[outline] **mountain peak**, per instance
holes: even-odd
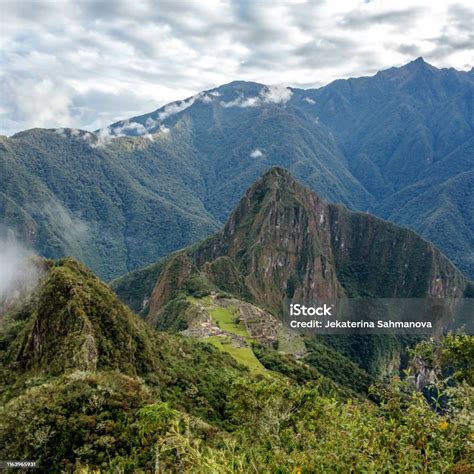
[[[176,292],[196,284],[196,271],[209,280],[208,288],[222,284],[222,275],[232,274],[233,287],[225,290],[238,296],[245,294],[275,314],[281,313],[284,297],[308,299],[348,296],[394,297],[461,296],[467,283],[461,273],[429,243],[410,231],[363,213],[353,213],[340,206],[326,203],[316,194],[295,180],[285,168],[272,167],[250,188],[234,210],[223,230],[200,245],[183,252],[168,262],[161,274],[151,298],[150,314],[153,319]]]
[[[273,209],[277,206],[286,205],[290,202],[294,201],[300,203],[313,202],[311,203],[323,202],[315,192],[307,188],[297,181],[286,168],[275,166],[268,169],[247,191],[244,197],[236,207],[234,214],[246,217],[250,209],[254,209],[249,213],[261,212],[263,208],[269,208]]]
[[[27,330],[20,335],[18,344],[9,356],[9,361],[19,370],[39,369],[54,374],[72,370],[118,369],[125,373],[132,374],[152,371],[157,369],[153,353],[154,342],[147,327],[132,314],[113,294],[108,287],[101,282],[83,265],[72,259],[62,259],[54,264],[41,282],[33,299],[34,303],[18,310],[20,315],[28,318],[31,322]],[[115,349],[120,346],[121,352]]]
[[[264,174],[249,188],[249,192],[250,191],[255,188],[260,188],[262,187],[267,188],[272,185],[283,186],[286,190],[299,188],[304,189],[310,193],[309,189],[306,189],[302,184],[298,182],[288,169],[278,166],[274,166],[265,171]]]
[[[426,62],[424,58],[420,56],[420,57],[416,58],[400,68],[401,69],[405,69],[413,71],[429,71],[427,70],[433,71],[438,70],[436,67]]]
[[[284,180],[290,179],[294,181],[294,179],[290,172],[285,168],[278,166],[274,166],[270,168],[262,175],[262,179],[270,179],[277,180],[286,179]]]
[[[389,78],[399,81],[401,77],[403,78],[417,76],[415,75],[422,74],[428,71],[438,71],[438,69],[427,62],[421,56],[401,66],[397,67],[393,67],[379,71],[376,76],[380,77]]]

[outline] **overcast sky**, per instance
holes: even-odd
[[[1,86],[0,133],[9,135],[23,129],[34,127],[72,127],[92,130],[124,118],[151,111],[166,103],[236,79],[257,81],[261,83],[302,87],[318,87],[338,78],[373,74],[380,69],[402,65],[419,56],[435,66],[470,70],[474,62],[474,2],[470,0],[380,0],[368,1],[346,0],[272,2],[263,0],[222,1],[204,0],[194,2],[182,0],[0,0]]]

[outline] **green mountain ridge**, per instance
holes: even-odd
[[[458,269],[431,244],[413,232],[367,214],[351,212],[341,206],[326,203],[313,192],[296,182],[286,169],[272,168],[248,190],[230,217],[223,230],[213,236],[154,265],[131,273],[113,282],[112,287],[123,301],[140,311],[149,323],[162,329],[175,330],[187,327],[181,316],[189,307],[183,295],[202,297],[214,293],[230,294],[237,298],[257,305],[281,319],[286,297],[310,301],[319,298],[350,297],[390,298],[422,298],[426,297],[461,298],[470,284]],[[366,370],[381,375],[397,369],[401,350],[406,342],[392,337],[372,337],[364,341],[359,338],[331,339],[336,349],[351,357]]]
[[[218,420],[226,389],[231,379],[245,375],[246,371],[226,355],[189,340],[153,331],[116,299],[110,290],[82,265],[70,258],[48,263],[49,268],[32,297],[12,313],[7,314],[1,324],[0,353],[2,369],[0,424],[2,441],[0,451],[5,458],[26,454],[38,460],[44,469],[57,472],[73,468],[77,459],[86,458],[93,464],[104,462],[104,448],[120,451],[129,449],[125,440],[120,438],[124,417],[155,400],[166,400],[184,411],[188,410],[208,420]],[[92,426],[87,410],[93,413],[102,407],[103,413]],[[34,421],[24,419],[20,412],[35,409]],[[18,410],[17,419],[9,419],[10,410]],[[89,436],[80,440],[83,432],[89,432]],[[19,439],[23,439],[21,448],[16,447]],[[103,428],[94,425],[102,420]],[[25,397],[30,405],[23,407]],[[191,386],[195,395],[187,393]],[[69,419],[63,418],[66,413],[71,414]],[[24,437],[28,430],[33,436]],[[203,397],[196,403],[195,397]],[[39,442],[37,436],[43,436]]]
[[[426,470],[469,469],[468,435],[463,405],[457,405],[445,416],[438,415],[416,392],[399,397],[401,386],[393,385],[376,392],[381,399],[380,405],[355,395],[353,391],[322,376],[315,368],[262,347],[254,349],[265,369],[256,376],[223,351],[189,338],[154,331],[119,302],[110,290],[83,265],[72,259],[42,262],[45,271],[34,293],[5,315],[0,322],[0,456],[4,459],[33,459],[42,472],[134,472],[159,470],[172,473],[244,472],[292,472],[297,465],[310,472],[321,471],[343,472],[348,469],[409,471],[420,465]],[[341,356],[333,361],[333,377],[338,370],[341,377],[355,368]],[[332,359],[331,350],[319,345],[318,360]]]
[[[1,138],[0,165],[3,186],[0,192],[0,216],[3,232],[7,229],[33,245],[40,254],[50,257],[74,255],[107,280],[152,262],[164,255],[197,241],[216,230],[225,221],[247,187],[272,166],[282,166],[328,201],[342,204],[353,210],[366,211],[409,227],[436,243],[470,278],[474,277],[472,265],[472,194],[473,74],[451,69],[436,69],[420,59],[400,68],[391,68],[374,76],[338,81],[317,90],[283,89],[283,96],[271,96],[271,88],[260,84],[236,81],[161,108],[154,112],[114,124],[94,134],[75,130],[32,130]]]
[[[203,207],[199,199],[190,197],[181,191],[187,185],[172,168],[185,168],[184,164],[163,157],[161,172],[156,175],[160,163],[146,155],[148,140],[123,138],[120,143],[113,143],[113,152],[100,147],[90,146],[95,137],[86,135],[74,136],[71,131],[58,133],[52,130],[33,130],[0,140],[1,157],[0,164],[3,186],[0,196],[0,211],[2,215],[2,233],[14,228],[21,240],[32,243],[41,255],[48,257],[73,255],[94,268],[97,273],[105,278],[118,275],[202,238],[217,228],[218,223]],[[137,154],[132,156],[127,151],[127,147],[133,148]]]

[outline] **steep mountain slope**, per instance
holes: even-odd
[[[452,178],[473,170],[474,104],[474,84],[472,72],[435,68],[419,58],[405,66],[382,71],[374,76],[338,81],[316,90],[282,89],[273,90],[259,84],[235,82],[204,93],[177,104],[165,107],[147,115],[130,119],[129,123],[151,124],[150,132],[162,127],[172,128],[183,120],[195,131],[194,147],[207,167],[203,170],[210,191],[203,202],[219,220],[224,220],[246,187],[257,178],[266,167],[274,165],[283,166],[327,200],[342,203],[352,209],[367,211],[414,229],[437,244],[467,274],[474,278],[472,263],[473,245],[464,228],[472,234],[472,174],[467,174],[454,186]],[[426,219],[419,219],[416,213],[429,214],[432,225],[426,225]],[[443,200],[429,198],[441,194],[445,196]],[[407,213],[400,212],[400,207],[407,207]],[[112,125],[121,129],[124,122]]]
[[[407,227],[413,227],[412,223],[417,222],[417,228],[423,229],[423,236],[442,249],[446,254],[451,256],[452,261],[468,275],[473,275],[474,269],[474,254],[471,250],[474,245],[474,205],[474,171],[465,171],[434,186],[427,179],[405,188],[391,197],[390,202],[383,201],[378,208],[378,214]]]
[[[233,472],[290,470],[300,465],[312,472],[345,469],[382,471],[388,469],[410,471],[420,466],[428,471],[469,469],[468,434],[464,400],[460,397],[447,415],[439,415],[416,393],[399,384],[374,391],[383,403],[379,406],[359,396],[346,400],[353,392],[342,389],[311,367],[262,347],[254,349],[266,368],[257,377],[216,348],[190,339],[156,332],[135,316],[85,267],[72,259],[43,262],[45,274],[34,293],[3,319],[0,325],[0,455],[3,459],[27,459],[35,462],[38,470],[52,472],[84,471],[123,472],[157,471],[193,473],[228,472],[230,465]],[[353,372],[355,376],[363,373],[341,356],[335,358],[324,350],[318,353],[318,360],[333,361],[333,375]],[[405,398],[396,397],[403,389]]]
[[[375,76],[338,81],[315,91],[295,91],[295,97],[303,104],[305,98],[314,102],[307,109],[332,131],[353,175],[375,199],[370,211],[380,216],[414,229],[427,238],[434,241],[467,274],[474,278],[472,259],[474,251],[472,238],[465,233],[473,234],[472,190],[474,186],[472,174],[474,163],[474,84],[472,72],[464,72],[453,69],[437,69],[419,58],[405,66],[379,72]]]
[[[146,378],[152,375],[162,381],[182,370],[187,371],[180,374],[183,384],[194,373],[193,364],[203,357],[210,358],[207,363],[211,372],[219,365],[229,363],[229,369],[235,368],[237,376],[239,370],[230,358],[220,358],[204,351],[199,355],[202,347],[186,340],[153,331],[116,298],[110,289],[81,264],[71,259],[65,259],[55,262],[51,261],[45,262],[48,268],[35,293],[3,320],[1,345],[2,367],[7,374],[10,382],[21,378],[21,374],[48,374],[52,376],[79,371],[116,371],[132,376],[139,375]],[[178,352],[186,359],[191,358],[181,369],[176,365],[175,357]],[[7,395],[10,389],[7,378],[2,385],[3,395]],[[213,359],[217,365],[213,369]]]
[[[364,208],[371,202],[371,197],[349,173],[343,156],[337,148],[329,130],[320,124],[299,107],[293,105],[291,90],[286,88],[272,88],[259,84],[236,81],[177,103],[170,104],[154,112],[111,125],[108,131],[112,134],[134,133],[138,126],[146,127],[149,133],[165,129],[173,146],[180,147],[184,141],[192,149],[197,159],[197,166],[206,184],[206,193],[203,200],[207,209],[219,219],[225,220],[245,189],[260,176],[270,165],[287,167],[298,179],[319,189],[330,200],[343,203],[351,207]]]
[[[0,172],[2,183],[0,198],[1,232],[15,231],[23,241],[30,242],[40,254],[49,257],[73,255],[90,265],[102,278],[110,278],[142,265],[205,236],[217,228],[217,222],[204,208],[198,197],[185,191],[187,186],[198,188],[201,180],[193,170],[193,165],[170,157],[165,145],[157,151],[148,149],[151,142],[143,138],[131,139],[123,138],[120,143],[114,143],[110,150],[97,146],[97,138],[88,132],[43,130],[31,130],[8,138],[0,136]]]
[[[374,76],[338,81],[317,90],[305,90],[270,87],[254,83],[234,82],[167,105],[151,113],[114,124],[93,134],[71,130],[34,130],[1,139],[0,166],[3,187],[0,193],[0,217],[2,225],[32,242],[41,254],[54,257],[71,254],[83,260],[104,278],[110,278],[154,261],[159,257],[207,236],[225,221],[247,187],[270,166],[282,166],[328,201],[341,203],[353,210],[368,211],[412,228],[438,245],[469,276],[474,277],[472,236],[473,104],[474,83],[472,74],[449,69],[436,69],[420,59],[400,68],[391,68]]]
[[[137,436],[133,427],[126,428],[125,421],[137,417],[139,409],[155,402],[173,403],[174,407],[218,424],[230,381],[247,374],[233,359],[212,349],[185,339],[153,331],[119,302],[110,290],[82,265],[70,258],[57,262],[46,262],[47,271],[34,294],[2,322],[0,329],[0,353],[2,380],[0,387],[0,431],[2,456],[9,459],[27,454],[47,470],[69,469],[82,460],[97,465],[110,462],[110,457],[103,458],[104,445],[113,457],[120,457],[120,452],[131,452],[132,438]],[[201,421],[200,430],[207,430],[205,421]],[[22,447],[18,446],[18,439],[22,439]]]
[[[335,82],[310,94],[315,103],[312,109],[322,122],[331,128],[358,180],[378,198],[386,191],[396,191],[418,180],[436,164],[473,138],[473,99],[474,83],[470,74],[452,69],[437,69],[419,58],[401,68],[392,68],[378,73],[374,76]],[[375,177],[382,177],[381,189],[377,190],[373,185]],[[446,174],[451,171],[445,168]]]
[[[199,272],[217,286],[225,284],[228,291],[245,296],[246,292],[254,300],[275,312],[281,311],[283,297],[312,299],[316,297],[353,296],[386,297],[421,297],[428,296],[461,297],[467,281],[457,268],[431,244],[412,232],[366,214],[350,212],[341,206],[326,203],[313,192],[297,183],[285,169],[274,168],[269,171],[248,190],[221,232],[187,251],[172,257],[161,273],[149,304],[150,313],[157,311],[176,293],[195,272]]]
[[[150,442],[137,435],[142,408],[151,410],[154,417],[164,417],[165,427],[168,416],[191,416],[193,437],[207,442],[220,441],[222,426],[231,427],[230,419],[224,422],[231,407],[225,408],[233,382],[251,384],[249,371],[225,353],[189,339],[156,332],[129,311],[100,280],[81,264],[71,259],[57,261],[36,261],[44,273],[37,289],[2,320],[0,326],[0,358],[1,364],[0,403],[0,452],[6,459],[27,453],[46,469],[67,469],[80,462],[109,466],[110,456],[119,458],[126,453],[140,468],[152,461]],[[261,375],[279,380],[278,370],[285,372],[290,380],[297,375],[299,383],[315,381],[331,393],[352,394],[350,389],[338,387],[315,370],[287,359],[274,372],[266,371],[261,364]],[[277,364],[280,358],[275,354],[266,364]],[[103,457],[103,447],[107,445],[108,457]],[[143,454],[135,458],[137,450]]]
[[[385,298],[462,297],[468,282],[458,269],[431,244],[413,232],[367,214],[351,212],[339,205],[328,204],[311,191],[297,183],[287,171],[281,168],[272,168],[251,187],[232,214],[223,230],[203,242],[170,257],[159,264],[126,276],[114,282],[113,288],[125,302],[146,301],[142,313],[150,323],[165,329],[182,329],[183,314],[188,309],[183,295],[200,296],[222,292],[258,305],[278,317],[282,317],[285,298],[293,298],[309,300],[347,296]],[[403,343],[392,338],[381,339],[374,337],[367,343],[357,338],[349,338],[342,342],[333,338],[332,343],[367,369],[377,374],[392,370]],[[151,291],[151,277],[159,275],[152,293],[137,293],[136,288]]]

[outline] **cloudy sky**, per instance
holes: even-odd
[[[23,129],[34,127],[73,127],[93,130],[117,120],[153,110],[170,101],[187,97],[199,91],[238,79],[251,80],[267,84],[307,87],[318,87],[338,78],[372,74],[383,68],[402,65],[421,55],[434,66],[470,69],[474,64],[474,9],[472,0],[380,0],[368,1],[346,0],[281,1],[259,0],[223,1],[213,0],[103,0],[0,0],[1,85],[0,110],[0,133],[9,135]]]

